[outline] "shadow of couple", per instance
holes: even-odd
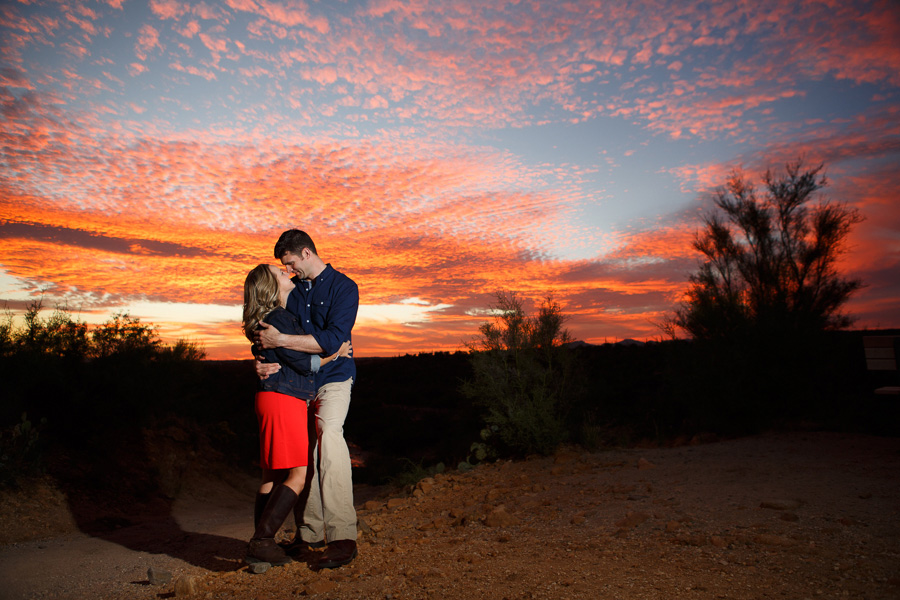
[[[208,533],[185,530],[178,522],[173,513],[172,501],[159,495],[148,501],[136,502],[121,498],[111,501],[99,500],[91,494],[82,492],[73,494],[68,493],[70,511],[80,531],[90,536],[110,542],[132,551],[154,555],[166,555],[204,569],[217,572],[234,571],[243,567],[248,540]],[[252,518],[252,506],[248,506],[248,523]]]

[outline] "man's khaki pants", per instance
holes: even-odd
[[[357,519],[353,501],[351,462],[348,446],[343,436],[343,425],[349,409],[353,378],[346,381],[329,383],[319,388],[316,398],[310,404],[309,416],[310,428],[310,460],[305,488],[302,492],[295,509],[299,537],[309,543],[321,541],[357,540]]]

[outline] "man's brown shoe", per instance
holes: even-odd
[[[286,554],[295,558],[300,558],[313,554],[315,551],[326,547],[326,542],[322,540],[315,542],[307,542],[296,536],[291,542],[283,542],[279,544]]]
[[[358,554],[357,548],[357,544],[355,540],[336,540],[336,541],[328,543],[327,548],[316,563],[316,567],[320,569],[327,569],[336,568],[350,563]]]

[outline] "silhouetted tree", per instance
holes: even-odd
[[[474,377],[463,384],[462,392],[486,408],[487,440],[502,452],[547,454],[567,438],[566,420],[572,364],[569,349],[563,346],[570,339],[559,304],[549,297],[541,304],[536,315],[530,316],[524,311],[522,299],[517,294],[500,291],[497,295],[494,320],[480,325],[481,339],[468,345]]]
[[[0,328],[0,340],[2,340],[3,353],[26,352],[68,358],[83,358],[89,351],[90,343],[87,324],[73,318],[65,308],[57,307],[48,319],[41,318],[42,303],[38,301],[31,304],[24,314],[24,326],[18,329],[13,326],[11,314],[7,314],[6,322]]]
[[[13,317],[11,311],[7,308],[3,317],[0,321],[0,358],[11,354],[15,348]]]
[[[179,362],[180,361],[194,361],[203,360],[206,356],[206,352],[202,345],[185,339],[179,339],[174,345],[168,346],[163,346],[158,349],[158,355],[160,359]]]
[[[24,353],[78,359],[89,357],[101,358],[119,355],[140,356],[162,360],[191,361],[202,360],[206,354],[202,344],[181,339],[171,346],[163,344],[154,326],[146,324],[126,313],[117,313],[104,323],[90,330],[88,324],[73,317],[66,307],[57,307],[51,315],[45,318],[41,316],[42,302],[38,301],[31,304],[23,316],[23,325],[18,327],[14,324],[12,313],[7,310],[0,322],[0,357]]]
[[[855,208],[821,198],[818,192],[828,184],[820,166],[807,169],[798,161],[787,165],[784,174],[765,173],[761,192],[737,170],[715,196],[716,212],[706,217],[704,229],[697,233],[693,246],[704,256],[698,272],[692,274],[686,296],[667,324],[670,334],[683,329],[695,339],[692,346],[684,348],[678,358],[686,378],[683,401],[688,404],[695,426],[731,433],[755,432],[774,425],[785,425],[821,412],[821,397],[834,375],[826,371],[830,349],[823,333],[848,326],[852,320],[841,309],[863,282],[841,274],[836,266],[851,228],[863,219]]]
[[[785,174],[777,176],[770,171],[763,176],[764,190],[761,195],[740,171],[733,172],[725,186],[716,193],[715,204],[719,210],[705,218],[705,226],[696,236],[693,246],[704,258],[698,272],[692,274],[686,296],[669,325],[682,329],[697,339],[743,337],[747,335],[801,335],[849,326],[851,318],[840,310],[852,294],[862,286],[861,280],[842,276],[836,266],[851,228],[862,220],[857,210],[840,203],[823,200],[813,203],[819,191],[828,184],[820,166],[804,170],[801,160],[787,165]]]
[[[140,318],[132,317],[127,313],[120,313],[113,314],[113,317],[93,330],[91,334],[94,355],[98,357],[126,354],[132,355],[139,354],[149,356],[157,352],[160,347],[161,343],[156,331],[152,326],[140,322]]]

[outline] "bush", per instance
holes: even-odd
[[[491,434],[485,441],[502,454],[549,454],[568,437],[567,417],[572,395],[573,358],[570,349],[564,345],[571,340],[563,325],[565,319],[558,304],[550,296],[541,304],[536,315],[530,316],[525,313],[522,299],[514,293],[498,292],[494,321],[480,326],[481,339],[469,345],[473,377],[462,384],[462,393],[485,408],[484,421]]]
[[[0,346],[3,356],[19,353],[39,354],[79,360],[88,354],[90,346],[87,324],[73,319],[66,309],[58,307],[46,320],[40,317],[42,306],[41,302],[35,302],[27,310],[24,316],[24,326],[18,329],[14,327],[11,314],[7,312],[5,321],[0,328]]]
[[[121,437],[129,448],[140,449],[142,430],[172,412],[195,413],[201,411],[200,401],[203,383],[196,369],[205,352],[199,345],[181,340],[172,346],[162,344],[153,328],[126,314],[120,314],[92,330],[60,307],[45,319],[39,302],[29,307],[24,316],[24,323],[16,328],[9,314],[0,327],[0,379],[3,383],[3,401],[0,405],[4,479],[33,472],[40,456],[65,456],[67,462],[77,455],[82,457],[81,463],[99,471],[104,462],[128,456],[131,450],[116,445],[112,440]]]
[[[14,485],[24,476],[32,476],[41,473],[43,469],[43,457],[40,438],[40,431],[47,422],[44,418],[36,427],[28,418],[27,413],[23,413],[19,422],[0,431],[0,484],[4,487]]]
[[[91,352],[93,356],[102,358],[114,355],[138,355],[149,356],[155,354],[160,348],[161,342],[156,331],[152,326],[141,323],[139,319],[131,316],[127,313],[115,313],[111,319],[94,329],[91,334]]]
[[[48,318],[41,318],[42,302],[38,301],[31,304],[24,314],[24,326],[15,328],[11,312],[7,311],[0,325],[0,357],[21,354],[33,354],[72,359],[103,358],[114,356],[126,356],[131,359],[138,358],[193,361],[202,359],[206,356],[202,345],[182,339],[171,346],[163,345],[155,328],[124,312],[114,314],[111,319],[91,330],[86,323],[73,318],[66,307],[57,307]]]

